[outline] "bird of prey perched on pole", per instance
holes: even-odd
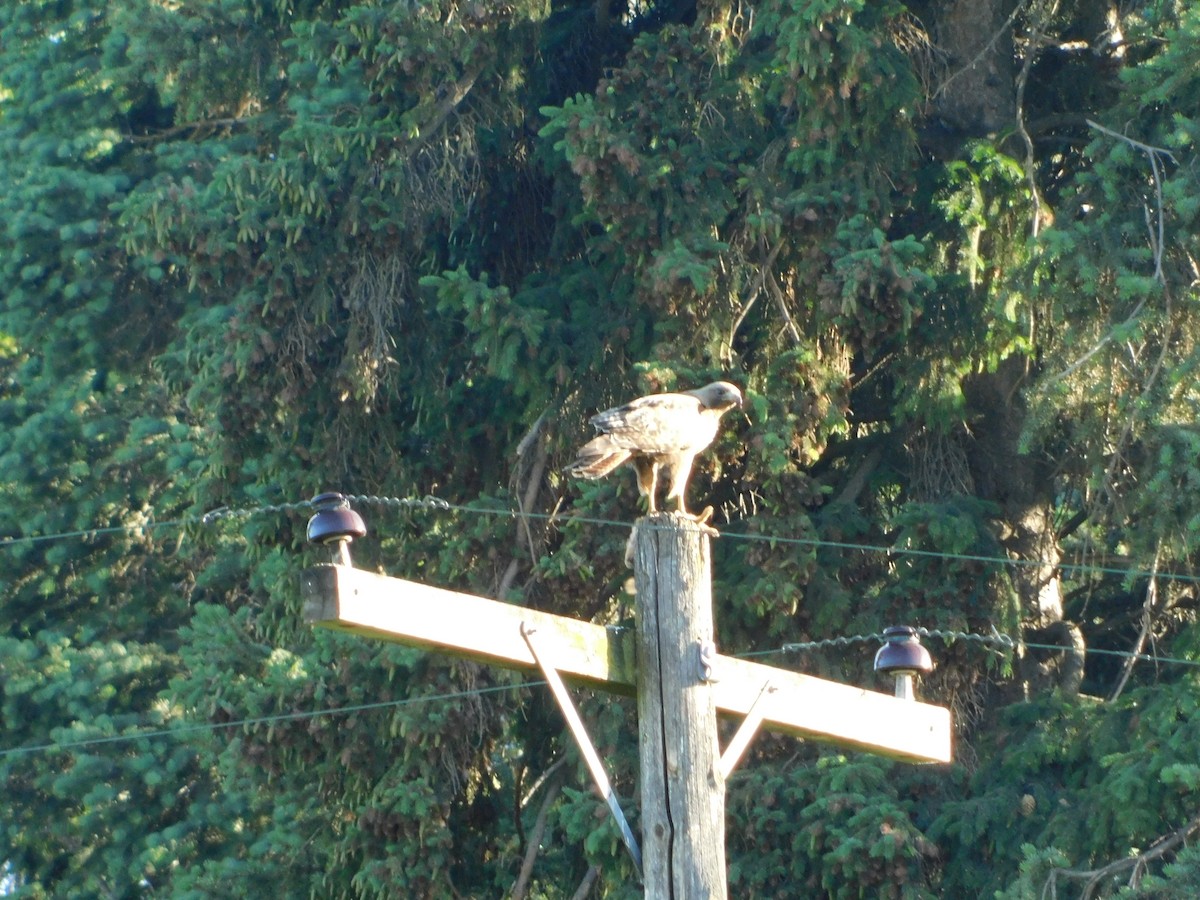
[[[688,513],[685,507],[685,492],[695,456],[714,441],[721,416],[744,401],[737,386],[727,382],[715,382],[695,390],[645,396],[595,415],[589,420],[599,434],[580,449],[576,459],[565,468],[568,473],[588,479],[603,477],[629,459],[636,470],[639,494],[647,499],[649,513],[657,512],[656,494],[660,469],[670,479],[667,501],[675,501],[678,513],[704,523],[711,514],[711,507],[698,517]]]

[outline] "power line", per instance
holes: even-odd
[[[918,627],[917,632],[920,636],[937,638],[952,641],[961,640],[993,645],[998,648],[1009,651],[1021,648],[1106,656],[1162,664],[1200,667],[1200,661],[1189,659],[1163,656],[1110,649],[1085,647],[1081,651],[1072,645],[1048,644],[1027,641],[997,632],[983,634]],[[848,646],[857,643],[883,643],[888,637],[881,633],[842,636],[805,642],[785,643],[778,648],[746,654],[746,656],[786,654]]]
[[[0,549],[25,544],[34,544],[72,539],[88,539],[107,534],[125,534],[141,532],[161,528],[181,528],[191,524],[202,524],[202,516],[191,519],[183,519],[145,522],[137,525],[107,526],[46,534],[10,537],[0,537]]]
[[[538,680],[511,685],[503,685],[395,700],[247,718],[219,723],[200,723],[126,734],[17,747],[0,750],[0,759],[35,753],[67,751],[100,745],[124,743],[249,726],[307,719],[428,703],[445,702],[470,697],[546,686],[546,681]],[[949,640],[960,640],[992,645],[1011,651],[1018,647],[1071,653],[1080,652],[1073,646],[1028,642],[997,632],[986,634],[938,629],[918,628],[920,636]],[[816,650],[844,647],[860,643],[883,643],[887,636],[881,633],[840,636],[812,641],[787,643],[775,648],[732,654],[738,658],[752,658],[773,655],[787,655]],[[1083,648],[1083,655],[1102,655],[1158,664],[1200,668],[1200,661],[1188,659],[1098,648]]]
[[[809,538],[722,531],[721,538],[789,545],[879,553],[891,555],[933,558],[963,562],[974,562],[986,564],[1041,567],[1051,565],[1042,560],[1032,560],[990,555],[963,553],[830,540],[817,537]],[[633,528],[633,523],[583,516],[528,512],[509,508],[480,508],[438,501],[438,509],[450,511],[567,523],[588,524],[611,527]],[[1167,573],[1159,571],[1127,569],[1063,562],[1051,564],[1059,570],[1087,574],[1106,574],[1127,577],[1154,577],[1191,583],[1200,583],[1200,576],[1182,573]],[[366,503],[380,502],[386,505],[408,504],[412,501],[387,498],[347,496],[347,500]]]
[[[545,681],[531,681],[513,685],[504,685],[388,701],[248,718],[218,723],[199,723],[127,734],[82,739],[75,741],[52,742],[0,750],[0,760],[16,756],[38,753],[72,750],[100,745],[124,743],[249,726],[338,715],[389,708],[397,708],[425,703],[441,702],[508,691],[520,690],[546,685]]]
[[[105,526],[29,536],[0,537],[0,549],[13,546],[72,539],[86,539],[101,535],[127,533],[138,533],[161,528],[182,528],[190,526],[210,526],[222,520],[295,512],[311,511],[315,506],[311,500],[240,508],[221,507],[199,515],[175,519],[114,526]],[[454,508],[445,501],[435,497],[415,498],[390,498],[370,496],[352,496],[347,498],[352,502],[373,503],[387,506],[449,510]]]
[[[919,627],[915,630],[919,636],[937,638],[950,641],[961,640],[995,645],[1002,648],[1011,650],[1020,645],[1032,646],[1008,635],[993,630],[991,634],[983,634],[951,630],[933,629]],[[785,652],[794,652],[868,642],[885,643],[889,637],[882,633],[872,633],[837,637],[807,642],[789,643],[782,646],[781,650]]]
[[[1187,659],[1161,656],[1100,648],[1085,648],[1083,651],[1084,655],[1103,655],[1156,663],[1180,665],[1194,667],[1200,667],[1200,661]],[[1078,652],[1076,647],[1069,646],[1022,642],[1026,648],[1067,652]]]
[[[1049,563],[1045,561],[991,555],[943,551],[823,539],[724,531],[720,534],[725,539],[759,542],[779,545],[882,554],[897,557],[923,558],[1001,566],[1050,566],[1061,571],[1084,575],[1108,575],[1129,578],[1156,578],[1187,583],[1200,583],[1200,575],[1065,562]],[[314,508],[311,500],[290,503],[241,508],[220,508],[201,515],[168,521],[94,528],[40,535],[0,538],[0,549],[21,544],[92,537],[97,535],[126,532],[131,533],[166,527],[209,526],[221,520],[310,510]],[[633,522],[569,514],[527,512],[512,508],[478,507],[453,503],[436,497],[402,498],[367,495],[346,495],[347,502],[363,504],[543,521],[565,525],[588,524],[603,527],[633,528]]]

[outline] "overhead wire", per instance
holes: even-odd
[[[925,558],[1000,566],[1052,567],[1066,573],[1115,576],[1134,579],[1151,578],[1188,583],[1200,583],[1200,575],[1187,573],[1135,568],[1123,568],[1065,561],[1051,562],[1044,560],[836,540],[817,537],[800,537],[721,530],[720,537],[731,540],[880,554],[897,557]],[[221,520],[282,513],[314,510],[313,500],[240,508],[219,508],[199,515],[158,522],[153,520],[129,525],[107,526],[37,535],[0,537],[0,549],[31,543],[86,538],[103,534],[144,532],[150,529],[213,525]],[[370,495],[346,495],[347,502],[398,508],[405,508],[543,521],[565,525],[587,524],[603,527],[634,528],[634,522],[572,514],[531,512],[507,507],[482,507],[450,502],[437,497],[401,498]]]
[[[476,696],[527,689],[546,685],[545,681],[530,681],[517,684],[494,686],[394,700],[244,718],[225,722],[194,723],[137,732],[66,741],[50,741],[39,744],[0,749],[0,760],[22,755],[82,749],[100,745],[126,743],[168,737],[176,737],[201,732],[209,732],[282,722],[315,718],[438,702],[445,702]]]
[[[243,718],[224,722],[192,723],[122,734],[66,741],[49,741],[38,744],[0,749],[0,761],[23,755],[81,750],[92,747],[166,738],[175,738],[195,733],[210,732],[299,720],[458,700],[470,697],[502,693],[547,686],[545,680],[533,680],[507,685],[500,685],[393,700]],[[813,641],[789,643],[771,649],[732,654],[738,658],[748,659],[772,655],[785,655],[851,645],[856,643],[883,642],[887,635],[875,633],[841,636]],[[918,628],[920,636],[991,644],[1003,649],[1014,650],[1018,647],[1075,653],[1075,647],[1021,641],[1000,633],[986,634]],[[1096,648],[1084,648],[1084,655],[1104,655],[1160,664],[1200,667],[1200,661],[1187,659]]]
[[[0,537],[0,549],[26,544],[35,544],[65,540],[90,538],[102,535],[113,534],[143,532],[147,530],[161,528],[181,528],[191,524],[201,524],[202,516],[191,519],[182,519],[162,521],[152,521],[135,525],[101,526],[91,528],[43,534]]]
[[[51,741],[29,746],[0,749],[0,760],[22,754],[66,751],[101,745],[166,737],[286,721],[459,699],[464,697],[524,689],[546,684],[535,681],[399,700],[246,718],[218,723],[199,723],[133,733],[67,741]],[[106,526],[47,534],[0,538],[0,549],[18,544],[86,538],[103,534],[144,532],[153,529],[212,525],[222,520],[275,514],[310,511],[316,508],[312,500],[239,508],[222,507],[197,516],[118,526]],[[1042,561],[831,540],[724,531],[721,536],[729,539],[910,556],[999,565],[1048,565]],[[543,520],[569,524],[589,524],[605,527],[632,528],[634,523],[586,516],[534,513],[508,508],[482,507],[456,504],[437,497],[402,498],[346,494],[347,503]],[[985,635],[920,628],[918,633],[931,637],[979,641],[1010,650],[1020,647],[1073,653],[1075,647],[1024,642],[1002,634]],[[840,636],[807,642],[785,644],[780,647],[736,655],[746,657],[793,653],[884,639],[882,634]],[[1055,567],[1064,571],[1137,577],[1174,578],[1185,581],[1200,581],[1197,576],[1065,563],[1056,563]],[[1200,667],[1200,661],[1097,648],[1085,648],[1084,654],[1106,655],[1162,664]]]
[[[959,640],[988,644],[1005,651],[1014,651],[1022,648],[1070,653],[1081,652],[1085,655],[1108,656],[1160,664],[1200,667],[1200,661],[1191,659],[1101,648],[1084,647],[1081,651],[1073,645],[1049,644],[1029,641],[998,632],[986,634],[918,627],[916,631],[919,636],[937,638],[952,642]],[[757,656],[796,653],[847,646],[858,643],[885,642],[888,636],[882,633],[840,636],[805,642],[791,642],[769,650],[755,651],[745,656]]]

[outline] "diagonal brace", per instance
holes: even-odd
[[[723,780],[727,780],[761,725],[767,712],[768,703],[763,701],[775,690],[769,679],[763,686],[748,710],[741,724],[720,758],[720,767]]]
[[[557,701],[578,745],[597,787],[604,798],[619,828],[623,840],[640,874],[642,866],[641,853],[637,842],[623,813],[601,761],[560,675],[546,654],[546,647],[534,639],[536,629],[523,622],[519,628],[523,637]]]

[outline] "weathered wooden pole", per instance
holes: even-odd
[[[721,771],[716,702],[706,663],[714,658],[710,538],[696,523],[675,515],[659,513],[640,519],[635,530],[635,572],[638,645],[638,703],[644,896],[655,900],[702,900],[726,897],[724,781]]]
[[[710,540],[705,530],[689,519],[667,513],[648,516],[638,521],[633,537],[637,606],[636,656],[626,631],[353,568],[347,544],[365,534],[365,526],[342,495],[329,493],[313,499],[318,511],[309,524],[309,540],[334,546],[334,562],[307,568],[301,578],[305,619],[312,624],[361,636],[405,644],[523,670],[538,669],[546,676],[586,756],[596,757],[561,678],[616,692],[638,694],[644,886],[647,900],[723,900],[727,897],[724,834],[724,780],[759,727],[912,761],[947,762],[951,759],[951,719],[947,709],[717,654],[713,642]],[[877,668],[909,678],[928,663],[906,640],[898,657],[892,639],[889,653],[877,658]],[[598,758],[587,760],[627,839],[633,837]],[[723,757],[717,746],[716,710],[742,720]],[[626,840],[635,859],[640,855],[635,840]]]

